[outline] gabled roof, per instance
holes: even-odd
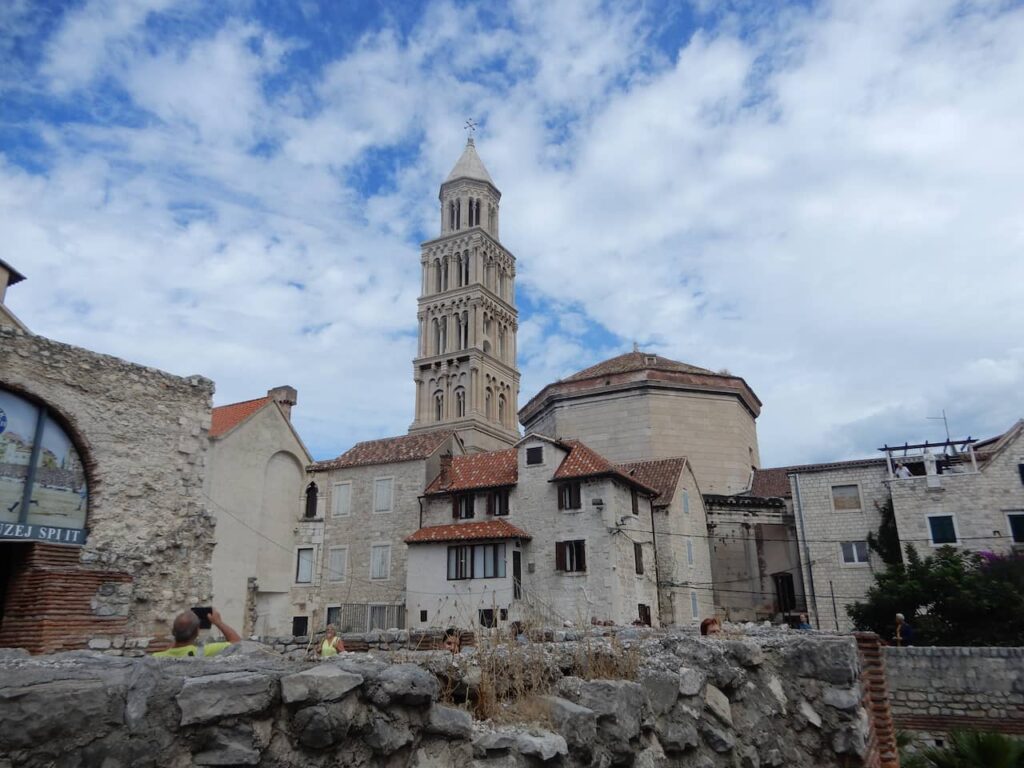
[[[601,476],[612,476],[630,485],[654,495],[659,492],[655,489],[629,474],[578,440],[563,440],[558,443],[569,451],[553,475],[553,480],[578,479]]]
[[[486,521],[451,524],[422,528],[405,538],[407,544],[495,539],[508,539],[517,538],[527,540],[532,538],[528,533],[502,519],[495,519]]]
[[[1024,419],[1020,419],[1003,434],[987,439],[978,441],[973,447],[979,461],[987,465],[1020,435],[1024,430]]]
[[[249,418],[272,401],[270,397],[264,397],[213,408],[211,413],[212,419],[209,435],[212,438],[220,437]]]
[[[315,472],[347,467],[405,462],[429,458],[455,433],[450,430],[434,431],[360,442],[335,459],[315,462],[309,467],[309,471]]]
[[[0,266],[8,272],[8,287],[25,280],[25,277],[12,266],[1,258],[0,260]]]
[[[445,184],[461,178],[483,181],[494,187],[494,183],[482,162],[475,148],[475,141],[470,137],[462,154],[445,181]]]
[[[518,454],[515,448],[453,457],[450,466],[443,467],[440,473],[428,486],[425,491],[427,495],[477,489],[511,486],[516,484],[518,479]]]
[[[687,462],[685,456],[665,459],[633,462],[620,465],[620,468],[632,477],[659,492],[655,506],[661,507],[668,506],[674,497],[678,481]]]
[[[639,351],[632,351],[604,361],[576,373],[568,377],[563,381],[573,381],[621,373],[645,370],[657,370],[716,375],[714,371],[669,359],[658,355]]]

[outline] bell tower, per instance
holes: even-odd
[[[415,433],[442,428],[458,430],[467,450],[484,451],[509,447],[518,439],[517,408],[520,375],[516,363],[517,311],[515,305],[515,257],[499,243],[499,207],[501,195],[476,152],[474,139],[471,134],[460,158],[440,188],[441,219],[439,237],[421,244],[422,289],[418,302],[419,347],[413,364],[416,387],[415,419],[409,431]]]

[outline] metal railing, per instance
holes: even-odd
[[[339,633],[365,632],[375,629],[405,629],[405,604],[344,604],[327,608],[327,623],[334,624]]]

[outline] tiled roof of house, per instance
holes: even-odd
[[[313,463],[309,469],[314,472],[356,466],[397,463],[425,459],[432,455],[442,444],[454,434],[450,429],[360,442],[337,458]]]
[[[460,541],[519,538],[528,540],[532,538],[528,533],[502,519],[495,519],[486,521],[450,524],[421,528],[404,539],[408,544]]]
[[[792,495],[788,475],[793,474],[877,466],[885,466],[885,458],[870,458],[835,462],[800,465],[755,470],[750,491],[748,495],[763,498],[788,498]]]
[[[490,488],[515,485],[518,479],[518,470],[517,449],[510,449],[453,457],[450,466],[444,467],[436,478],[430,483],[425,491],[427,495],[475,489]]]
[[[610,475],[615,477],[652,494],[656,494],[657,490],[641,480],[630,475],[601,455],[578,440],[563,440],[559,443],[570,451],[563,460],[553,475],[553,479],[557,480],[592,477],[604,475]]]
[[[264,397],[218,407],[212,408],[212,420],[209,437],[219,437],[244,421],[271,402],[270,397]]]
[[[620,465],[620,468],[632,477],[657,491],[658,496],[654,506],[666,506],[670,504],[683,469],[687,460],[684,456],[665,459],[633,462]]]
[[[633,351],[604,361],[576,373],[562,380],[571,381],[642,370],[663,370],[689,373],[710,374],[715,375],[714,371],[673,360],[654,354],[637,351]]]

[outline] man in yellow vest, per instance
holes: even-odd
[[[183,612],[175,618],[172,627],[172,633],[175,641],[171,648],[151,655],[160,658],[175,658],[216,655],[231,645],[240,641],[241,637],[235,630],[225,623],[217,610],[211,610],[209,616],[211,624],[220,630],[227,642],[207,643],[200,648],[197,643],[200,627],[200,620],[197,614],[192,611]]]

